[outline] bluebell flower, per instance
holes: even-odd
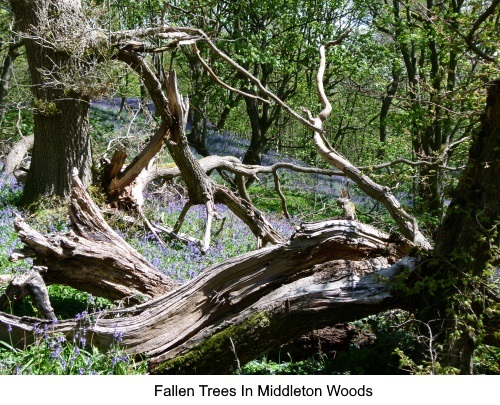
[[[116,328],[113,334],[113,340],[115,343],[119,343],[123,340],[123,336],[124,332],[122,331],[117,331]]]
[[[50,355],[50,359],[53,360],[59,357],[60,353],[62,352],[62,348],[61,346],[57,346],[51,353]]]

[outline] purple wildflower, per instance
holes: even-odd
[[[57,346],[54,351],[52,351],[50,355],[50,359],[53,360],[59,357],[60,353],[62,352],[62,348],[61,346]]]
[[[123,339],[123,331],[117,331],[116,328],[113,334],[113,341],[116,343],[120,343]]]

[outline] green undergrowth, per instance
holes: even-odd
[[[71,341],[67,341],[65,337],[61,335],[48,334],[42,329],[35,329],[35,342],[23,350],[15,347],[7,342],[0,341],[0,375],[67,375],[74,374],[87,375],[110,374],[120,375],[143,374],[147,373],[147,362],[143,359],[126,353],[117,341],[111,344],[107,351],[100,351],[87,345],[86,338],[81,335]]]
[[[244,365],[239,372],[239,374],[248,375],[303,375],[326,374],[337,374],[339,373],[332,369],[330,359],[325,355],[319,352],[317,355],[305,360],[293,361],[293,359],[289,358],[285,361],[280,361],[276,362],[265,357],[259,360],[253,360]]]

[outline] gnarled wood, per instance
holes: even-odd
[[[43,318],[51,320],[57,319],[52,307],[50,303],[48,291],[40,272],[45,272],[47,269],[41,266],[34,266],[30,271],[25,274],[15,277],[4,292],[0,296],[0,310],[3,311],[20,301],[27,295],[31,295],[36,306]]]
[[[387,281],[402,269],[403,265],[395,262],[412,248],[406,244],[391,243],[389,235],[356,221],[338,220],[303,225],[288,243],[269,247],[232,259],[208,269],[196,278],[174,290],[149,302],[130,308],[105,311],[96,319],[65,321],[55,325],[47,324],[49,331],[63,333],[70,338],[83,323],[87,329],[87,341],[98,347],[107,348],[117,334],[122,337],[121,345],[131,352],[145,353],[151,360],[151,372],[227,372],[234,368],[234,357],[226,354],[230,337],[233,341],[241,361],[258,356],[271,346],[294,338],[315,328],[364,316],[396,305]],[[0,314],[0,339],[11,338],[16,344],[24,344],[35,327],[34,321]]]
[[[330,114],[332,110],[331,104],[326,95],[323,84],[323,78],[325,70],[326,60],[325,52],[328,47],[334,45],[338,45],[347,34],[347,30],[337,41],[334,41],[320,47],[320,64],[317,75],[318,95],[324,109],[319,113],[317,117],[312,117],[311,113],[307,110],[310,123],[316,127],[313,138],[315,148],[322,158],[344,173],[346,177],[354,181],[364,193],[384,204],[391,216],[395,221],[402,234],[421,248],[425,250],[431,250],[431,245],[419,229],[416,219],[407,213],[393,194],[388,187],[384,187],[373,181],[370,177],[365,175],[347,159],[336,151],[329,143],[323,133],[323,124]]]
[[[47,284],[65,284],[112,300],[127,299],[132,303],[141,302],[169,291],[177,284],[159,271],[147,261],[112,230],[102,217],[97,206],[93,203],[76,175],[74,173],[70,209],[71,230],[65,234],[57,234],[46,237],[32,228],[20,217],[16,218],[14,225],[20,239],[36,257],[35,264],[45,266],[47,270],[43,277]]]
[[[232,203],[228,206],[232,212],[246,223],[251,224],[250,228],[255,235],[265,243],[276,244],[283,243],[284,239],[279,235],[265,219],[262,213],[252,216],[247,214],[249,202],[238,198],[228,199],[227,195],[232,195],[231,191],[222,185],[217,185],[212,181],[193,154],[190,149],[185,132],[185,128],[189,104],[187,98],[183,98],[178,91],[176,76],[174,72],[170,72],[168,78],[162,83],[140,55],[128,50],[119,49],[116,57],[126,63],[139,74],[145,86],[149,92],[157,110],[162,119],[162,127],[167,128],[165,144],[176,165],[183,180],[187,186],[189,201],[191,205],[203,204],[207,211],[207,223],[205,233],[201,245],[202,252],[208,251],[210,241],[210,229],[212,217],[216,215],[215,202],[215,192],[224,189],[222,200],[223,204],[227,200]],[[256,208],[252,206],[251,212],[259,212]],[[174,232],[178,231],[178,227],[174,227]]]

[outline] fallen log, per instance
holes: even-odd
[[[271,348],[291,340],[313,329],[366,316],[402,304],[391,294],[389,281],[409,263],[396,262],[410,251],[411,244],[391,242],[390,236],[370,226],[348,220],[334,220],[318,223],[304,224],[288,243],[264,248],[213,266],[191,281],[146,303],[122,309],[114,309],[80,319],[62,321],[56,324],[46,321],[0,314],[0,338],[22,346],[35,339],[35,329],[43,329],[45,333],[60,333],[70,339],[83,328],[87,331],[87,343],[105,350],[119,336],[121,346],[131,353],[143,353],[148,357],[151,373],[226,373],[235,369],[235,358],[231,351],[231,341],[238,359],[243,362],[261,355]]]
[[[85,331],[88,344],[106,351],[112,343],[119,343],[127,352],[144,354],[148,359],[150,373],[229,373],[236,369],[237,365],[258,357],[314,329],[362,318],[392,308],[412,309],[411,304],[392,291],[392,281],[405,269],[414,267],[415,261],[406,257],[414,247],[410,242],[398,240],[372,227],[353,220],[332,220],[323,222],[303,224],[288,242],[258,250],[213,266],[188,283],[175,287],[170,284],[169,291],[141,304],[57,322],[0,313],[0,339],[22,348],[47,334],[61,334],[69,340]],[[87,207],[88,196],[80,195],[81,184],[75,181],[71,209],[72,231],[67,235],[45,237],[31,234],[23,238],[33,252],[24,249],[24,256],[36,252],[35,263],[47,261],[46,279],[51,274],[66,274],[71,280],[73,271],[80,275],[79,286],[86,291],[96,288],[100,280],[96,280],[93,265],[75,267],[75,259],[91,263],[98,262],[88,244],[101,244],[100,264],[118,277],[120,268],[117,250],[128,256],[128,269],[144,269],[144,260],[119,238],[102,219],[95,206]],[[148,282],[146,275],[151,267],[146,268],[140,281]],[[107,288],[114,283],[103,280]],[[48,261],[49,254],[59,254]]]
[[[113,300],[127,300],[131,303],[136,303],[153,298],[166,292],[179,285],[162,273],[129,245],[106,224],[97,206],[93,203],[76,174],[72,178],[73,184],[69,209],[71,230],[65,234],[56,233],[50,236],[44,236],[31,227],[20,217],[16,217],[14,225],[20,239],[26,246],[25,250],[35,257],[34,264],[46,268],[43,278],[46,284],[62,284]],[[20,256],[15,251],[10,260],[15,261],[28,255],[24,254]]]
[[[5,176],[9,176],[14,175],[16,171],[21,165],[24,158],[28,151],[32,149],[34,141],[34,135],[31,135],[24,137],[13,145],[10,151],[5,158],[3,171]]]

